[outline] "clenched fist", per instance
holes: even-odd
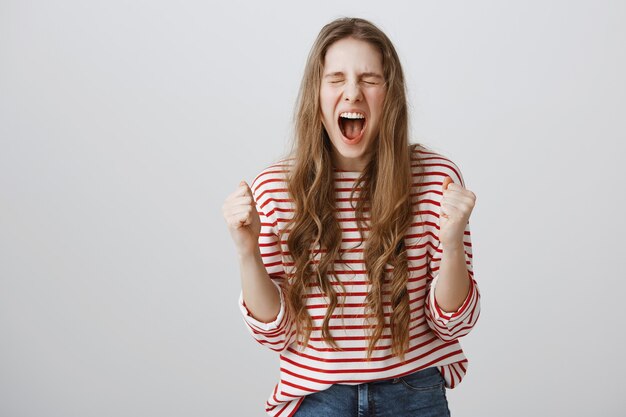
[[[442,193],[443,195],[440,207],[439,232],[439,240],[444,248],[463,248],[464,231],[475,205],[476,195],[459,184],[454,183],[449,176],[444,179],[442,186]]]
[[[258,251],[258,240],[261,228],[260,218],[258,213],[251,189],[245,181],[241,181],[236,191],[229,195],[222,206],[223,215],[239,255],[242,256],[253,254]]]

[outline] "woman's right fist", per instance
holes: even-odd
[[[258,213],[251,189],[245,181],[241,181],[236,191],[228,196],[222,207],[223,215],[239,255],[246,255],[251,254],[258,250],[258,240],[261,228],[260,218]]]

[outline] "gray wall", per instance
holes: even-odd
[[[626,4],[622,1],[431,1],[382,3],[378,1],[312,2],[294,7],[293,2],[107,1],[1,1],[0,6],[0,415],[12,417],[190,416],[264,416],[263,405],[278,378],[278,356],[251,340],[237,309],[240,281],[235,251],[221,214],[221,204],[243,178],[248,181],[286,150],[294,102],[307,53],[322,24],[345,14],[368,18],[385,30],[397,46],[406,73],[411,100],[413,141],[424,143],[456,161],[477,201],[471,218],[475,276],[482,290],[482,314],[475,330],[461,341],[470,363],[466,379],[447,396],[454,416],[614,416],[626,414],[626,402],[619,387],[626,368],[619,354],[624,344],[624,210],[626,83]]]

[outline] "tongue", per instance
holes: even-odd
[[[344,119],[343,125],[344,129],[344,135],[349,139],[353,139],[357,137],[360,133],[363,127],[363,119]]]

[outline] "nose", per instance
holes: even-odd
[[[357,82],[349,82],[345,84],[344,94],[344,98],[346,101],[353,102],[360,101],[362,98],[361,89]]]

